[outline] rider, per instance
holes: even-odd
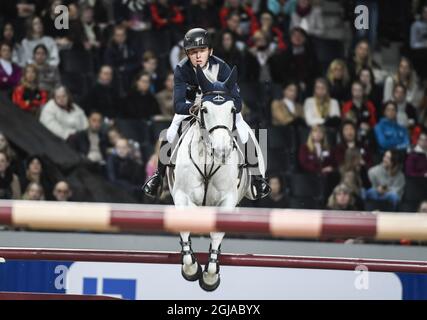
[[[167,140],[161,142],[161,148],[168,143],[172,143],[176,138],[181,122],[190,115],[190,109],[199,103],[200,95],[200,91],[195,72],[197,65],[201,67],[206,77],[211,81],[225,81],[231,72],[230,67],[221,59],[213,55],[213,51],[209,35],[207,31],[201,28],[195,28],[188,31],[184,38],[184,47],[187,57],[182,60],[177,66],[174,72],[174,105],[176,113],[167,132]],[[159,157],[158,168],[156,172],[146,183],[143,188],[144,193],[151,197],[155,197],[159,190],[166,170],[166,166]],[[248,138],[247,127],[240,112],[242,107],[242,102],[239,93],[239,88],[237,83],[230,94],[234,97],[237,112],[236,119],[236,127],[242,142],[247,143]],[[252,185],[256,188],[257,198],[261,198],[267,195],[270,189],[264,178],[260,175],[251,175],[252,179]],[[248,165],[248,160],[245,156],[246,165]]]

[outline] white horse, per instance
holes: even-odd
[[[250,180],[247,169],[243,167],[244,157],[233,134],[236,118],[236,110],[233,99],[230,93],[237,80],[237,72],[234,67],[226,81],[210,83],[199,66],[196,71],[198,81],[203,94],[201,104],[196,121],[181,139],[179,148],[176,155],[176,161],[174,173],[169,167],[168,174],[168,182],[175,205],[180,207],[197,206],[217,206],[229,208],[234,208],[246,194]],[[199,281],[200,287],[207,291],[214,291],[220,285],[219,264],[220,245],[224,236],[223,232],[210,232],[211,242],[209,253],[209,260],[203,271],[196,259],[191,248],[190,232],[181,232],[182,260],[182,274],[185,279],[191,281]]]

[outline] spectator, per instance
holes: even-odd
[[[241,31],[241,36],[246,37],[250,35],[250,34],[254,34],[255,30],[259,30],[259,25],[256,16],[253,11],[251,7],[247,5],[242,3],[242,1],[238,0],[227,0],[224,5],[221,9],[219,13],[220,19],[221,24],[224,29],[227,25],[227,18],[230,17],[229,15],[231,12],[239,14],[239,28]]]
[[[53,190],[53,200],[58,201],[71,201],[72,195],[72,191],[68,183],[64,181],[60,181],[55,184],[55,186]]]
[[[341,178],[341,182],[346,183],[353,190],[353,194],[356,196],[360,203],[365,191],[371,186],[370,181],[368,176],[368,172],[366,163],[363,158],[361,152],[356,148],[350,148],[346,150],[344,161],[342,165],[339,168]]]
[[[236,47],[241,51],[243,51],[246,47],[246,43],[247,37],[245,37],[240,26],[240,23],[241,19],[239,14],[235,11],[231,11],[228,15],[226,19],[226,24],[224,28],[223,26],[223,32],[230,32],[233,36],[236,42]]]
[[[133,160],[130,155],[131,150],[128,143],[128,140],[124,139],[119,139],[116,143],[115,149],[115,153],[114,153],[108,157],[107,164],[108,177],[111,182],[127,191],[131,193],[135,193],[140,187],[144,180],[144,172],[143,167]]]
[[[120,113],[120,101],[119,94],[116,89],[113,85],[113,71],[112,67],[107,65],[103,65],[99,70],[96,83],[92,87],[88,92],[82,103],[85,111],[88,114],[94,110],[98,110],[100,112],[106,117],[110,119],[116,118]]]
[[[10,96],[14,87],[19,83],[21,76],[21,70],[19,66],[12,62],[12,49],[10,45],[4,42],[0,44],[0,92],[3,92]]]
[[[92,111],[88,118],[88,123],[89,125],[87,129],[82,131],[79,131],[75,134],[69,137],[68,141],[71,147],[75,150],[87,160],[91,163],[97,165],[98,168],[101,168],[106,163],[107,149],[108,144],[107,137],[101,130],[103,122],[103,118],[102,114],[96,111]]]
[[[350,84],[350,80],[349,76],[348,69],[344,61],[339,59],[334,59],[331,63],[328,69],[327,74],[327,78],[330,90],[330,94],[332,98],[336,99],[339,103],[341,105],[348,100],[349,96],[350,88],[349,89]]]
[[[149,120],[152,116],[160,114],[159,106],[155,97],[150,91],[150,75],[146,73],[141,73],[137,78],[126,100],[124,116],[125,118],[138,119],[142,119]]]
[[[347,185],[343,184],[339,184],[339,185],[335,187],[331,195],[328,200],[327,209],[331,210],[350,211],[359,210],[356,206],[356,202],[355,198],[350,189]]]
[[[183,40],[178,41],[173,47],[170,52],[169,57],[170,68],[173,70],[175,69],[177,65],[182,59],[186,58],[186,54],[183,45]]]
[[[353,55],[350,58],[347,64],[349,71],[351,79],[354,80],[363,68],[368,68],[372,70],[379,67],[373,60],[370,46],[367,40],[361,40],[356,44]]]
[[[408,134],[407,129],[401,126],[397,122],[397,107],[395,103],[390,101],[385,104],[384,113],[384,117],[380,121],[375,127],[375,134],[381,153],[389,149],[395,149],[404,150],[409,147],[409,138]]]
[[[35,16],[28,20],[29,22],[26,38],[22,40],[22,52],[20,56],[20,64],[22,67],[32,59],[34,50],[37,45],[42,44],[47,48],[49,53],[48,56],[47,63],[52,66],[57,67],[60,61],[58,48],[56,44],[54,39],[49,36],[44,35],[43,25],[41,20],[39,16]]]
[[[410,36],[410,47],[412,51],[413,60],[417,70],[422,78],[423,79],[427,78],[427,41],[427,3],[422,7],[421,15],[421,19],[414,22],[411,27]]]
[[[116,144],[119,139],[123,139],[125,138],[115,126],[111,126],[107,131],[108,142],[107,155],[112,155],[110,154],[114,153],[114,149]]]
[[[258,82],[270,82],[271,78],[270,69],[267,62],[269,58],[275,53],[274,44],[270,43],[266,35],[263,30],[259,30],[254,33],[253,38],[254,46],[247,51],[255,58],[257,62],[257,68],[259,71],[259,78],[255,80]],[[254,71],[250,68],[251,72]]]
[[[158,93],[155,96],[159,106],[162,116],[162,118],[168,120],[172,120],[173,117],[175,113],[174,108],[173,98],[174,78],[174,74],[171,72],[169,72],[166,78],[164,85],[165,88]]]
[[[305,30],[309,36],[313,36],[318,37],[322,35],[324,31],[324,23],[320,6],[312,6],[312,0],[298,0],[295,12],[291,16],[290,28],[299,27]]]
[[[220,43],[214,51],[216,56],[224,60],[228,65],[237,67],[240,79],[242,79],[244,74],[246,70],[243,70],[243,56],[239,49],[237,48],[235,39],[233,33],[229,31],[223,31],[220,35]]]
[[[409,129],[410,128],[414,128],[417,123],[417,113],[415,107],[411,104],[407,102],[407,90],[405,86],[401,84],[397,84],[393,90],[393,100],[396,104],[398,109],[397,114],[397,120],[398,124]]]
[[[283,95],[282,99],[278,100],[273,100],[272,105],[271,103],[272,122],[273,125],[286,125],[294,123],[297,124],[304,124],[304,110],[301,104],[297,102],[298,92],[298,86],[294,83],[289,83],[283,87]]]
[[[327,124],[328,125],[335,126],[339,123],[340,111],[339,106],[337,100],[330,97],[329,92],[328,84],[326,80],[322,78],[320,78],[315,81],[314,96],[305,100],[304,107],[304,111],[306,123],[310,126]]]
[[[104,53],[104,63],[112,67],[118,80],[119,93],[121,97],[126,95],[127,90],[130,86],[131,82],[130,79],[135,72],[138,66],[137,52],[129,42],[127,38],[127,33],[125,28],[121,26],[115,26],[113,32],[112,38]]]
[[[219,14],[216,8],[212,3],[214,1],[208,0],[200,0],[195,3],[193,3],[189,6],[188,11],[186,16],[187,20],[187,28],[194,28],[198,27],[207,30],[211,33],[214,33],[215,31],[220,29]]]
[[[304,172],[310,173],[323,174],[328,174],[334,171],[333,160],[327,140],[324,127],[316,125],[311,128],[311,131],[307,140],[306,144],[300,146],[299,155],[299,162],[300,166]]]
[[[82,109],[73,102],[71,95],[66,87],[60,86],[55,89],[53,96],[44,107],[41,112],[40,121],[45,127],[55,135],[64,140],[66,140],[70,135],[79,131],[87,129],[88,125],[87,119]]]
[[[271,188],[271,192],[266,198],[260,199],[257,203],[257,207],[266,208],[287,208],[289,205],[289,200],[284,191],[283,180],[280,175],[271,175],[268,180]]]
[[[418,208],[418,211],[416,212],[421,213],[427,213],[427,200],[425,200],[421,202]]]
[[[94,9],[90,6],[86,6],[82,8],[81,21],[84,33],[84,38],[86,39],[85,48],[89,50],[97,56],[100,53],[98,52],[102,45],[102,38],[101,29],[95,21],[94,13]]]
[[[169,0],[158,0],[150,5],[150,9],[153,26],[156,29],[163,29],[167,28],[170,29],[181,26],[184,21],[184,17],[177,6],[169,3]]]
[[[363,86],[360,82],[356,81],[352,83],[351,91],[352,99],[343,104],[342,113],[343,119],[347,119],[351,120],[356,123],[357,127],[367,132],[374,128],[377,122],[376,117],[376,110],[375,106],[372,101],[366,100],[363,89]]]
[[[32,182],[38,183],[42,186],[45,193],[50,194],[52,187],[48,174],[47,170],[46,170],[41,158],[35,155],[27,158],[25,162],[25,171],[24,175],[20,177],[20,182],[21,190],[27,190],[28,185]]]
[[[277,54],[270,59],[270,71],[273,82],[281,84],[292,81],[297,82],[303,97],[306,97],[308,91],[310,92],[315,78],[318,74],[318,66],[316,54],[309,45],[307,41],[307,34],[302,28],[293,28],[291,31],[291,41],[289,49],[284,52]]]
[[[267,37],[269,41],[269,42],[273,44],[275,49],[277,49],[281,51],[284,51],[287,47],[284,41],[283,34],[281,30],[278,27],[274,26],[274,22],[272,14],[268,12],[264,12],[263,14],[262,12],[260,19],[261,24],[259,30],[262,30]]]
[[[278,26],[287,34],[289,30],[290,20],[291,14],[296,11],[297,0],[267,0],[267,9],[275,16]]]
[[[382,163],[370,169],[368,173],[372,186],[366,193],[366,198],[369,200],[384,200],[390,202],[393,206],[395,210],[403,194],[405,183],[405,177],[401,171],[400,153],[396,150],[387,150],[384,154]]]
[[[17,172],[19,159],[18,158],[16,153],[10,145],[9,142],[6,137],[1,131],[0,133],[0,152],[4,152],[7,156],[9,160],[9,165],[11,168],[13,172]]]
[[[49,52],[45,45],[39,43],[34,49],[33,58],[33,62],[36,67],[38,71],[38,79],[39,89],[47,91],[50,97],[53,92],[54,88],[60,84],[60,76],[58,68],[47,63]]]
[[[10,159],[4,151],[0,151],[0,199],[20,199],[21,195],[21,190],[18,178],[12,171],[10,167]]]
[[[341,127],[340,136],[340,143],[336,145],[333,151],[334,163],[339,166],[343,164],[345,159],[345,155],[348,149],[357,149],[362,156],[365,165],[369,168],[372,164],[372,155],[370,151],[357,137],[357,130],[356,126],[354,122],[350,120],[344,120]]]
[[[38,201],[45,200],[44,195],[43,187],[38,183],[36,182],[32,182],[30,183],[29,183],[22,197],[23,200],[27,200]]]
[[[49,6],[44,12],[42,16],[42,20],[44,32],[46,35],[52,37],[56,41],[58,46],[61,46],[61,44],[68,31],[67,29],[61,29],[55,27],[55,21],[61,13],[60,11],[55,12],[55,8],[60,5],[64,5],[63,0],[53,0],[48,2],[50,2]]]
[[[151,93],[155,94],[159,92],[162,88],[164,79],[158,72],[158,59],[156,55],[151,51],[146,51],[143,56],[142,63],[141,67],[136,74],[137,75],[143,72],[148,74],[150,77],[150,84],[151,82],[150,89]]]
[[[408,156],[406,160],[405,171],[407,176],[418,177],[427,177],[427,132],[423,131],[420,135],[416,146]]]
[[[403,57],[400,59],[399,68],[395,74],[386,78],[384,86],[384,91],[383,102],[385,102],[393,99],[393,92],[395,87],[399,84],[405,86],[406,90],[406,101],[411,104],[418,105],[420,101],[420,89],[418,83],[418,79],[414,70],[412,64],[409,59]]]
[[[8,22],[3,25],[2,33],[1,31],[0,38],[0,43],[6,42],[12,49],[12,62],[18,64],[19,64],[19,56],[21,48],[20,44],[16,41],[14,28],[12,23]]]
[[[382,101],[382,93],[379,87],[375,82],[374,75],[372,69],[368,68],[362,68],[358,74],[356,79],[363,85],[364,91],[365,99],[371,101],[376,107],[377,113],[378,115],[382,113],[382,110],[378,108],[383,104]]]
[[[37,117],[39,116],[41,107],[44,106],[47,101],[48,93],[44,90],[40,89],[38,83],[38,69],[34,64],[30,64],[25,67],[23,71],[23,75],[21,79],[21,84],[15,88],[12,96],[12,100],[14,104],[23,110],[32,114]]]

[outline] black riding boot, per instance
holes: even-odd
[[[166,169],[166,164],[163,164],[159,156],[157,169],[153,176],[149,178],[143,187],[143,192],[148,196],[154,198],[156,198],[158,194],[161,190],[163,179],[165,175]],[[160,149],[161,149],[166,145],[168,144],[168,141],[161,141]]]
[[[251,179],[251,190],[255,187],[255,192],[254,196],[256,199],[260,199],[266,197],[271,191],[271,189],[268,183],[265,178],[261,175],[256,175],[252,174],[250,175]],[[258,167],[258,164],[254,165],[249,163],[247,154],[249,153],[245,151],[245,167],[249,168],[252,167]],[[245,144],[245,150],[248,149],[246,148],[247,144]]]

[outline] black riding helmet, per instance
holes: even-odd
[[[212,47],[209,35],[207,31],[207,30],[200,28],[193,28],[186,33],[184,37],[184,48],[186,52],[191,49],[198,48],[202,48],[206,47],[210,49]]]

